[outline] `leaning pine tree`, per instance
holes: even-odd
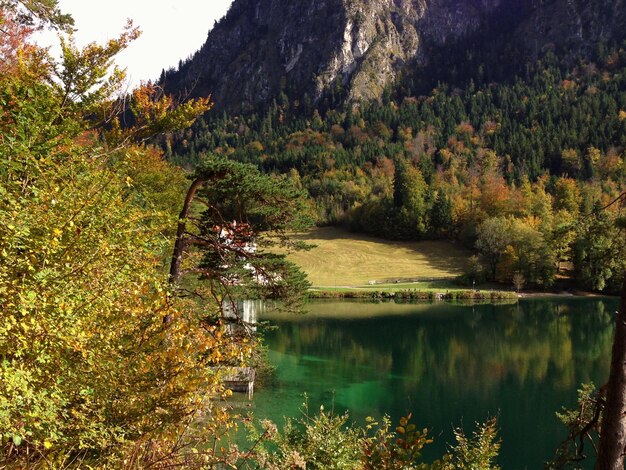
[[[284,177],[262,174],[255,166],[208,156],[195,171],[180,215],[175,246],[170,269],[170,282],[184,291],[189,283],[184,280],[190,275],[204,282],[195,285],[193,295],[202,297],[208,294],[220,303],[227,302],[236,306],[235,299],[274,299],[289,307],[296,306],[308,285],[305,276],[295,265],[287,260],[285,253],[290,250],[306,248],[304,244],[296,242],[290,235],[311,225],[305,193]]]

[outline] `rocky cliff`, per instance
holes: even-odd
[[[314,103],[329,90],[341,87],[349,100],[375,99],[380,97],[386,85],[394,81],[405,68],[419,66],[427,73],[429,63],[435,59],[432,50],[444,51],[447,44],[462,44],[465,39],[472,38],[477,45],[476,36],[496,44],[515,41],[530,57],[541,53],[547,46],[579,50],[603,40],[614,39],[623,34],[625,0],[297,0],[235,0],[228,13],[210,32],[206,42],[197,53],[177,70],[164,74],[162,80],[168,91],[187,91],[194,95],[212,95],[216,108],[234,111],[251,111],[257,104],[269,102],[283,91],[292,98],[300,99],[307,94]]]

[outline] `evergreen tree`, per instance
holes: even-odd
[[[433,232],[436,236],[440,237],[449,232],[452,226],[453,219],[452,218],[452,205],[450,199],[446,196],[444,192],[440,190],[438,193],[433,205],[431,209],[430,222]]]

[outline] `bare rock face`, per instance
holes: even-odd
[[[397,74],[405,65],[414,63],[424,65],[430,60],[422,45],[426,42],[433,44],[441,44],[470,35],[479,29],[486,17],[494,13],[503,0],[479,0],[475,1],[453,0],[382,0],[369,2],[359,1],[346,2],[347,19],[344,28],[344,43],[340,53],[336,55],[336,62],[343,64],[342,73],[331,66],[329,79],[333,80],[339,76],[343,82],[349,82],[349,98],[356,101],[379,98],[387,84],[395,79]],[[317,97],[328,84],[322,81],[317,87]]]
[[[428,65],[430,59],[427,45],[442,46],[479,33],[487,23],[497,23],[500,15],[514,19],[514,37],[531,52],[543,50],[547,45],[582,47],[590,42],[613,37],[624,24],[624,0],[297,0],[235,0],[225,18],[215,25],[201,49],[175,72],[169,72],[161,79],[169,91],[189,92],[194,96],[212,95],[216,108],[239,112],[251,111],[259,103],[268,103],[282,92],[301,98],[307,96],[314,102],[320,99],[326,91],[340,84],[347,92],[348,99],[355,101],[378,99],[386,87],[407,66]]]

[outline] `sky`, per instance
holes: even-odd
[[[187,58],[203,45],[211,28],[226,12],[233,0],[109,0],[105,1],[81,0],[59,0],[59,6],[64,13],[69,13],[74,17],[76,30],[75,37],[78,45],[84,45],[94,41],[101,43],[119,34],[129,18],[141,29],[142,35],[117,57],[116,63],[127,69],[128,78],[132,87],[143,81],[158,79],[162,69],[177,66],[179,60]],[[44,32],[38,42],[48,45],[58,42],[53,33]]]

